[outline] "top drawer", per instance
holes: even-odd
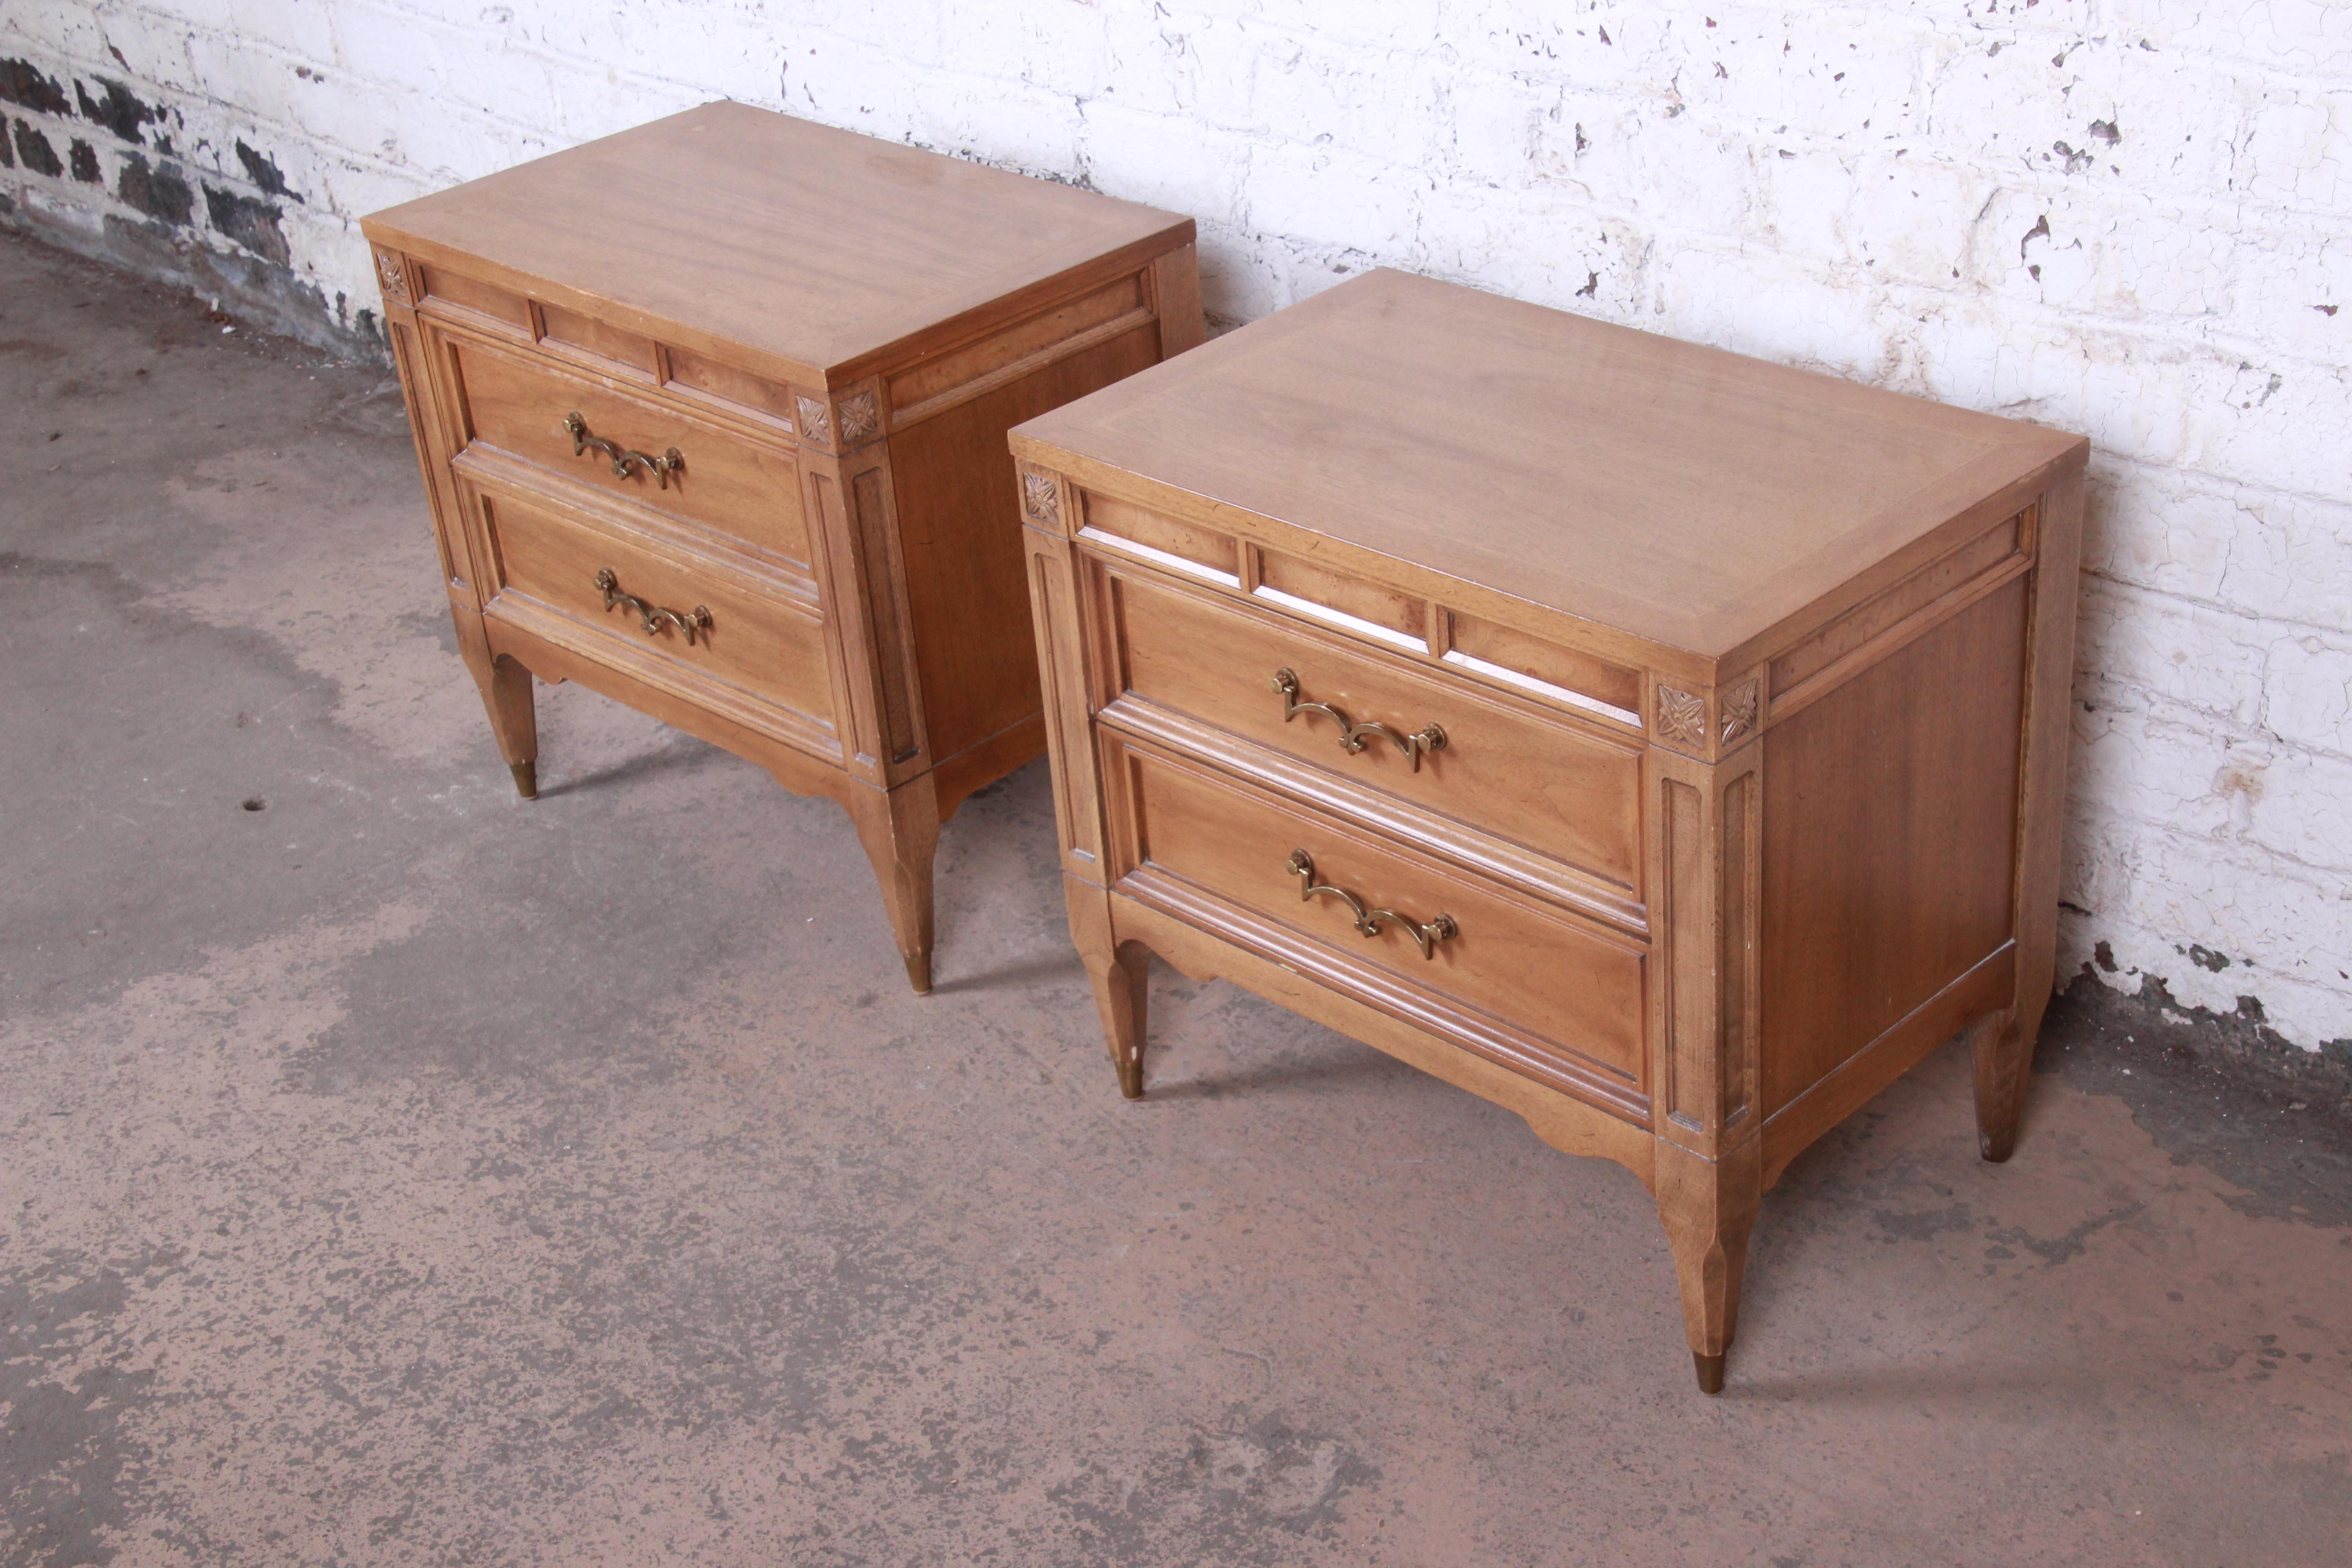
[[[1537,852],[1632,901],[1641,899],[1640,750],[1342,638],[1095,556],[1098,602],[1107,607],[1113,704],[1105,716],[1117,722],[1119,701],[1139,699],[1183,714]]]
[[[633,395],[528,353],[451,332],[442,337],[456,377],[463,422],[460,449],[489,448],[729,537],[806,581],[814,578],[797,462],[791,451],[765,447],[670,405]]]

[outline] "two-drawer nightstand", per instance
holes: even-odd
[[[967,795],[1029,761],[1044,744],[1037,678],[1030,650],[1008,426],[1192,346],[1202,335],[1191,219],[722,101],[383,211],[366,219],[461,647],[521,794],[537,793],[531,678],[575,680],[761,763],[788,789],[844,802],[874,863],[910,981],[929,988],[932,857],[940,823]]]
[[[1750,1226],[1761,1196],[1797,1153],[1956,1032],[1973,1039],[1983,1154],[2007,1158],[2054,963],[2057,860],[2086,442],[2075,437],[1895,395],[1402,274],[1369,274],[1015,430],[1069,913],[1126,1094],[1142,1092],[1148,955],[1199,978],[1220,975],[1519,1112],[1556,1148],[1620,1161],[1652,1187],[1673,1248],[1700,1385],[1720,1388]]]

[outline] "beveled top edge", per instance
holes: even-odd
[[[1050,293],[1064,276],[1140,263],[1193,240],[1191,217],[728,100],[719,100],[550,154],[367,216],[361,227],[372,241],[455,268],[470,262],[484,279],[583,307],[640,330],[697,343],[738,343],[766,361],[827,377],[848,367],[865,374]]]
[[[2081,466],[2089,447],[2084,438],[1384,268],[1358,278],[1017,427],[1015,450],[1044,466],[1127,470],[1215,508],[1273,519],[1377,557],[1403,561],[1538,607],[1710,658],[1749,642],[2025,475]]]

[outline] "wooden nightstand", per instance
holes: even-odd
[[[459,642],[521,794],[537,794],[531,679],[573,679],[763,764],[789,790],[842,800],[873,860],[910,981],[929,988],[931,867],[939,825],[968,794],[1024,763],[1044,745],[1038,682],[1030,650],[1008,426],[1190,347],[1202,336],[1191,219],[722,101],[575,148],[368,217],[389,332],[423,466]]]
[[[1958,1031],[1973,1040],[1983,1155],[2007,1158],[2054,963],[2056,876],[2086,442],[2076,437],[1895,395],[1394,272],[1370,274],[1015,430],[1071,930],[1091,974],[1123,1090],[1141,1094],[1148,954],[1198,978],[1223,976],[1521,1113],[1556,1148],[1620,1161],[1653,1188],[1673,1247],[1700,1386],[1719,1389],[1759,1198],[1801,1150]]]

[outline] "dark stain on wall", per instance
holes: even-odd
[[[122,84],[101,78],[96,79],[105,94],[94,101],[85,85],[78,79],[74,85],[81,113],[87,119],[106,127],[122,140],[134,145],[142,143],[141,125],[159,118],[157,110],[136,98]]]
[[[373,310],[353,310],[341,295],[331,305],[317,286],[294,271],[284,216],[288,203],[304,203],[272,154],[239,140],[232,142],[242,178],[198,181],[179,160],[166,129],[175,121],[170,108],[142,100],[122,82],[103,78],[53,79],[23,59],[0,58],[0,100],[42,115],[77,118],[103,127],[131,148],[120,151],[110,192],[125,209],[104,213],[99,233],[0,195],[0,225],[214,298],[258,326],[362,362],[386,363],[384,329]],[[24,117],[0,116],[0,168],[17,169],[107,190],[107,161],[93,139],[71,134],[78,127],[41,126]],[[83,197],[75,206],[108,205]]]
[[[64,165],[45,135],[27,122],[19,120],[14,122],[16,150],[25,167],[30,171],[52,177],[60,175]]]
[[[304,198],[289,190],[283,174],[272,158],[253,149],[239,139],[235,142],[235,151],[251,183],[266,195],[285,196],[299,204]]]
[[[289,244],[279,223],[283,209],[276,205],[215,187],[208,184],[204,187],[207,214],[212,226],[247,249],[283,268],[290,262]]]
[[[62,115],[69,111],[70,105],[60,83],[45,77],[26,61],[15,58],[0,59],[0,99],[39,112]]]
[[[194,193],[178,167],[166,162],[152,169],[143,155],[129,153],[119,174],[116,193],[119,199],[152,218],[175,226],[185,226],[193,216]]]

